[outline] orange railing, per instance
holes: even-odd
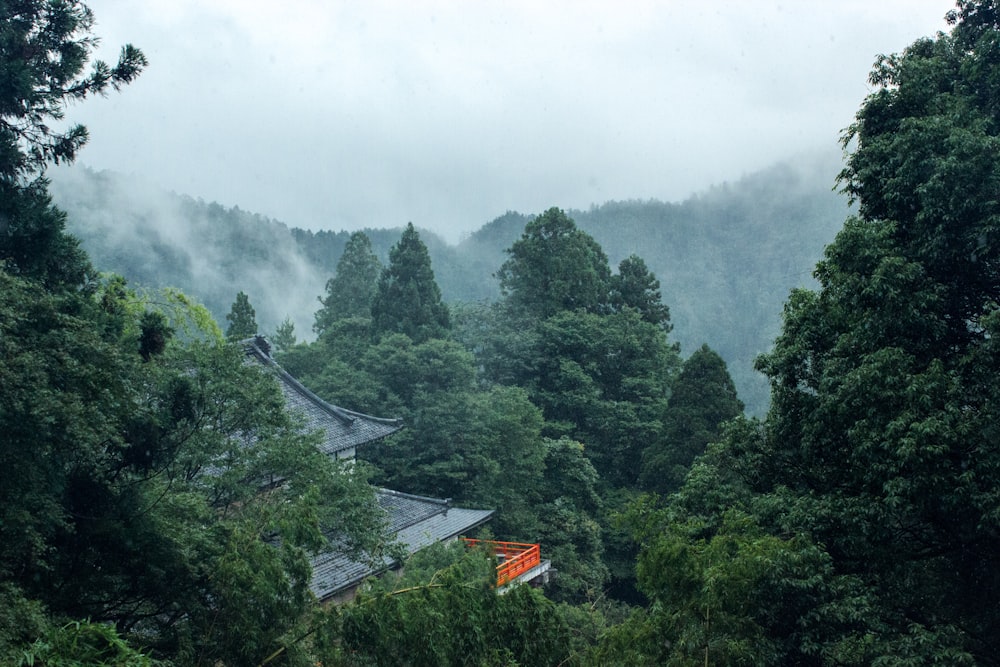
[[[491,550],[501,561],[497,568],[497,587],[500,588],[541,563],[539,544],[533,544],[482,540],[463,538],[468,545],[473,547],[480,546]]]

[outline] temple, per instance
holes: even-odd
[[[307,431],[318,431],[324,436],[319,449],[335,459],[353,459],[358,447],[381,440],[403,428],[402,420],[379,418],[344,409],[326,402],[304,386],[274,361],[270,355],[270,346],[262,336],[242,341],[248,359],[268,369],[277,378],[288,408],[302,416]],[[407,554],[411,554],[431,544],[464,536],[487,521],[493,514],[493,510],[453,508],[448,500],[441,500],[380,488],[375,490],[376,500],[386,515],[388,536],[402,546]],[[332,548],[313,556],[311,590],[319,600],[325,602],[342,602],[352,598],[355,590],[366,578],[397,567],[399,563],[388,557],[372,559],[355,559]],[[336,544],[336,535],[328,535],[332,544]]]

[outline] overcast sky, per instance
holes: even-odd
[[[296,227],[333,230],[404,225],[409,220],[454,241],[508,210],[534,214],[549,207],[582,208],[611,199],[680,200],[715,183],[734,179],[799,152],[831,149],[868,91],[867,74],[876,54],[898,52],[917,38],[947,28],[942,17],[954,4],[946,0],[729,1],[725,2],[543,0],[474,2],[274,0],[91,0],[104,60],[114,60],[123,42],[138,45],[151,61],[146,73],[121,93],[70,108],[68,116],[89,126],[92,140],[79,159],[86,166],[138,175],[167,189],[268,215]]]

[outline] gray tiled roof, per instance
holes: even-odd
[[[406,553],[411,554],[431,544],[461,535],[484,523],[492,516],[493,510],[464,509],[451,507],[447,501],[401,493],[386,489],[376,489],[376,497],[380,506],[387,514],[389,533],[395,533],[395,540],[406,548]],[[393,567],[397,564],[389,558],[381,558],[374,562],[366,558],[354,559],[333,549],[319,554],[312,559],[313,575],[310,588],[320,600],[326,599],[359,583],[367,577]]]
[[[278,365],[269,355],[269,346],[263,338],[258,337],[242,341],[249,357],[273,371],[289,408],[304,417],[306,429],[310,431],[320,431],[324,437],[319,449],[329,455],[381,439],[401,429],[403,425],[401,420],[379,418],[351,411],[328,403],[314,394]]]

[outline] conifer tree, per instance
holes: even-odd
[[[527,224],[522,235],[507,252],[509,257],[496,274],[507,303],[517,313],[542,320],[564,310],[584,310],[595,313],[606,309],[609,293],[610,271],[607,258],[599,244],[589,235],[577,228],[573,220],[558,208],[551,208]]]
[[[643,258],[633,254],[619,263],[619,273],[611,277],[610,283],[611,289],[610,297],[612,309],[619,311],[627,306],[638,310],[644,320],[661,327],[667,332],[671,332],[670,313],[668,306],[662,302],[659,279],[649,270]]]
[[[140,50],[126,44],[114,67],[96,60],[89,75],[82,72],[97,41],[91,33],[95,18],[89,8],[77,0],[53,3],[36,0],[22,0],[4,3],[0,15],[0,195],[0,265],[11,274],[38,280],[50,288],[78,285],[94,272],[76,239],[65,233],[65,214],[52,205],[44,172],[49,163],[71,162],[87,140],[87,130],[81,125],[63,126],[65,104],[122,87],[136,78],[147,63]]]
[[[417,343],[446,336],[449,328],[449,313],[446,305],[442,302],[440,289],[435,280],[428,251],[411,222],[404,230],[400,240],[390,251],[390,265],[382,271],[373,300],[371,309],[373,332],[376,338],[388,333],[403,333]]]
[[[225,317],[229,323],[226,332],[226,338],[232,341],[238,341],[256,335],[258,330],[257,323],[255,319],[255,312],[246,293],[240,291],[232,305],[230,313]]]
[[[686,360],[673,386],[664,421],[662,436],[643,451],[640,482],[643,488],[660,493],[670,493],[680,487],[694,459],[703,452],[708,444],[721,439],[723,423],[740,415],[744,406],[737,396],[736,390],[723,359],[705,344]]]
[[[335,276],[326,281],[326,297],[318,297],[323,307],[315,313],[314,331],[321,336],[336,320],[351,317],[370,317],[372,302],[382,268],[381,264],[373,251],[370,239],[364,232],[359,231],[352,233],[337,264]]]
[[[277,351],[286,351],[296,344],[297,338],[294,329],[294,324],[289,317],[286,317],[278,327],[270,341]]]

